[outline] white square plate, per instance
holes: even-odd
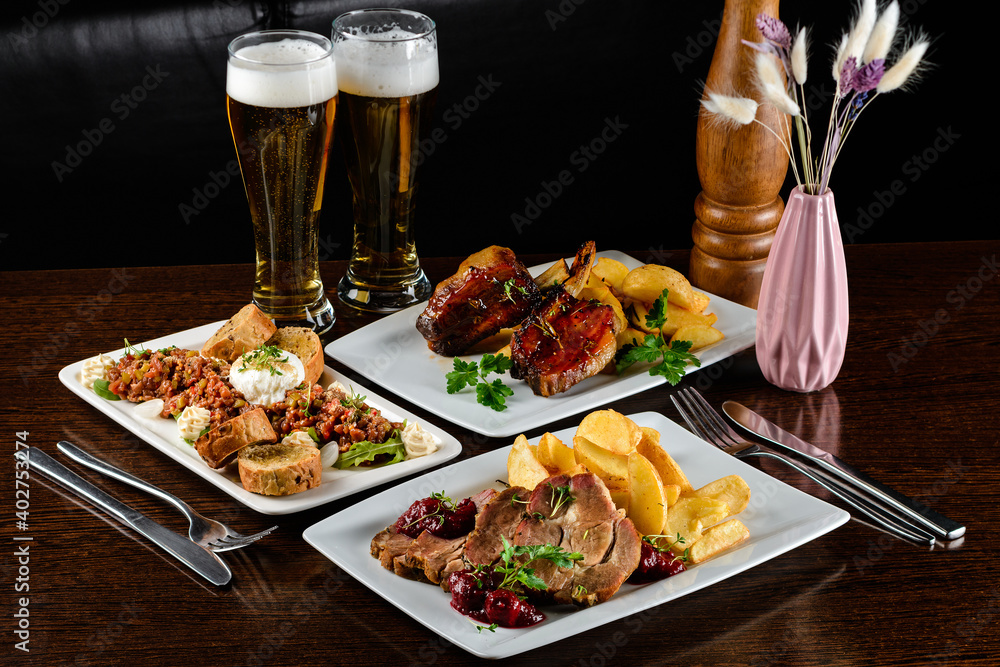
[[[404,579],[385,569],[370,554],[370,540],[406,510],[413,501],[442,490],[456,500],[472,495],[507,478],[506,461],[510,447],[502,448],[425,474],[365,500],[308,528],[303,536],[306,541],[383,598],[447,640],[480,657],[501,658],[534,649],[711,586],[799,546],[844,524],[850,514],[789,486],[753,468],[696,437],[661,414],[650,412],[629,415],[636,423],[659,430],[662,442],[696,488],[725,475],[740,474],[752,490],[750,505],[738,518],[749,528],[750,538],[738,547],[665,580],[641,586],[625,584],[608,602],[578,611],[569,606],[542,607],[547,620],[529,628],[478,632],[472,621],[450,607],[450,596],[434,585]],[[563,442],[571,443],[575,427],[555,433]]]
[[[252,509],[265,514],[285,514],[305,510],[416,472],[438,465],[455,457],[461,452],[461,444],[452,436],[428,423],[421,423],[422,427],[439,438],[442,442],[437,451],[430,455],[386,466],[345,470],[324,468],[320,486],[307,491],[287,496],[267,496],[251,493],[242,487],[236,466],[230,465],[220,471],[213,470],[204,463],[194,449],[178,436],[175,421],[171,419],[145,418],[133,413],[137,405],[126,401],[111,401],[103,399],[80,383],[84,359],[61,369],[59,379],[69,390],[160,451]],[[146,342],[136,347],[155,350],[173,345],[181,348],[199,350],[207,339],[224,323],[220,321]],[[415,415],[368,391],[361,391],[369,405],[378,409],[391,421],[418,421]],[[336,380],[347,386],[351,386],[351,380],[326,366],[319,383],[325,387]],[[106,354],[117,360],[126,352],[123,348]]]
[[[505,382],[515,393],[506,399],[507,409],[500,413],[477,403],[474,390],[468,387],[455,394],[447,394],[445,375],[453,369],[453,358],[437,355],[430,350],[414,324],[426,305],[420,304],[393,314],[333,341],[326,346],[326,353],[370,380],[410,402],[465,428],[490,437],[503,437],[520,434],[529,430],[665,383],[663,376],[649,376],[647,364],[637,364],[620,376],[602,374],[586,379],[565,392],[549,397],[536,396],[526,383],[505,377]],[[756,311],[711,294],[711,301],[707,311],[719,315],[715,327],[725,334],[725,339],[696,353],[703,369],[755,344]],[[607,251],[597,255],[619,260],[631,269],[640,266],[641,262],[621,252]],[[531,267],[530,272],[536,276],[550,265]],[[460,356],[465,361],[479,360],[482,354]],[[687,372],[699,370],[689,365]]]

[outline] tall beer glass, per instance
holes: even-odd
[[[337,288],[341,301],[362,309],[381,312],[396,310],[429,298],[432,286],[419,265],[414,236],[414,201],[418,188],[418,170],[421,163],[420,141],[429,135],[439,79],[435,22],[421,14],[404,10],[380,9],[349,12],[337,18],[332,28],[340,94],[341,120],[339,132],[353,195],[354,235],[348,270]]]
[[[259,31],[238,37],[230,44],[227,77],[227,106],[229,121],[248,198],[256,249],[256,272],[252,301],[279,326],[306,326],[321,334],[330,329],[335,319],[334,309],[326,296],[319,271],[318,227],[329,148],[332,140],[337,97],[337,79],[331,41],[322,35],[294,30]]]

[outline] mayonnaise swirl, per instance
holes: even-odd
[[[188,406],[183,411],[177,420],[178,432],[181,438],[188,441],[194,441],[198,439],[202,431],[209,425],[211,413],[208,409],[200,407]]]
[[[436,452],[441,441],[436,436],[425,430],[416,422],[411,422],[406,425],[401,433],[401,437],[407,454],[407,459],[415,458],[427,455]]]
[[[294,431],[282,439],[281,443],[288,445],[309,446],[316,447],[317,445],[315,441],[304,431]]]
[[[107,370],[115,365],[115,361],[109,356],[103,354],[99,354],[94,357],[87,359],[83,364],[81,382],[85,388],[92,389],[95,381],[101,379],[107,379]]]

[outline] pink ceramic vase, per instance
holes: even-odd
[[[759,297],[756,330],[756,356],[764,376],[771,384],[786,390],[805,392],[820,390],[833,382],[840,370],[845,354],[849,318],[847,276],[843,245],[832,191],[817,195],[806,194],[800,187],[792,191],[777,229],[767,260]]]

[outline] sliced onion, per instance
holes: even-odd
[[[159,419],[164,406],[164,403],[162,399],[152,399],[138,404],[134,410],[135,415],[147,419]]]

